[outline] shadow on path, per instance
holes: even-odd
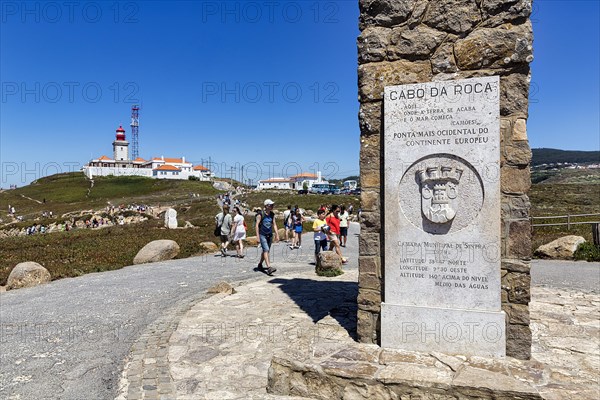
[[[316,323],[328,315],[335,319],[349,334],[356,341],[356,326],[358,285],[356,282],[334,281],[323,281],[301,278],[274,278],[268,283],[279,284],[281,290],[285,293],[305,312],[311,317],[314,323]]]

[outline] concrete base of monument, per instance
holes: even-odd
[[[453,356],[431,351],[417,352],[385,348],[355,342],[356,319],[351,317],[352,313],[333,309],[327,316],[316,322],[312,328],[287,334],[284,341],[275,340],[269,347],[274,348],[268,373],[267,392],[277,396],[260,398],[276,399],[278,395],[315,399],[378,400],[420,399],[439,400],[474,399],[556,399],[599,400],[598,376],[600,355],[598,344],[599,329],[598,316],[599,295],[548,288],[532,287],[531,328],[533,333],[532,360],[521,360],[510,357],[497,358],[457,355]],[[252,354],[252,360],[265,352],[254,347],[254,342],[242,341]],[[234,364],[229,369],[238,377],[240,369],[245,370],[244,364]],[[206,311],[214,315],[214,305]],[[352,271],[341,276],[348,279]],[[201,368],[208,368],[203,360]],[[304,326],[290,323],[292,327]],[[214,362],[224,363],[216,358]]]
[[[381,312],[381,347],[426,352],[434,351],[447,354],[457,354],[469,356],[494,357],[504,357],[506,353],[505,316],[503,311],[494,312],[486,311],[421,307],[382,303]]]

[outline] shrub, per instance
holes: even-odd
[[[574,254],[574,260],[585,260],[589,262],[600,261],[600,247],[597,246],[590,242],[585,242],[580,244]]]
[[[329,277],[335,277],[343,274],[344,273],[342,270],[336,269],[316,269],[315,271],[318,276]]]

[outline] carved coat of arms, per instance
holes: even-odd
[[[457,196],[457,187],[463,172],[462,169],[445,166],[429,167],[424,170],[420,170],[417,172],[420,185],[422,213],[429,221],[438,224],[443,224],[452,221],[457,213],[453,205],[453,201]]]

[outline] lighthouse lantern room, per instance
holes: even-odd
[[[129,143],[126,139],[125,134],[125,130],[120,126],[116,131],[116,138],[113,144],[114,161],[129,161],[128,150]]]

